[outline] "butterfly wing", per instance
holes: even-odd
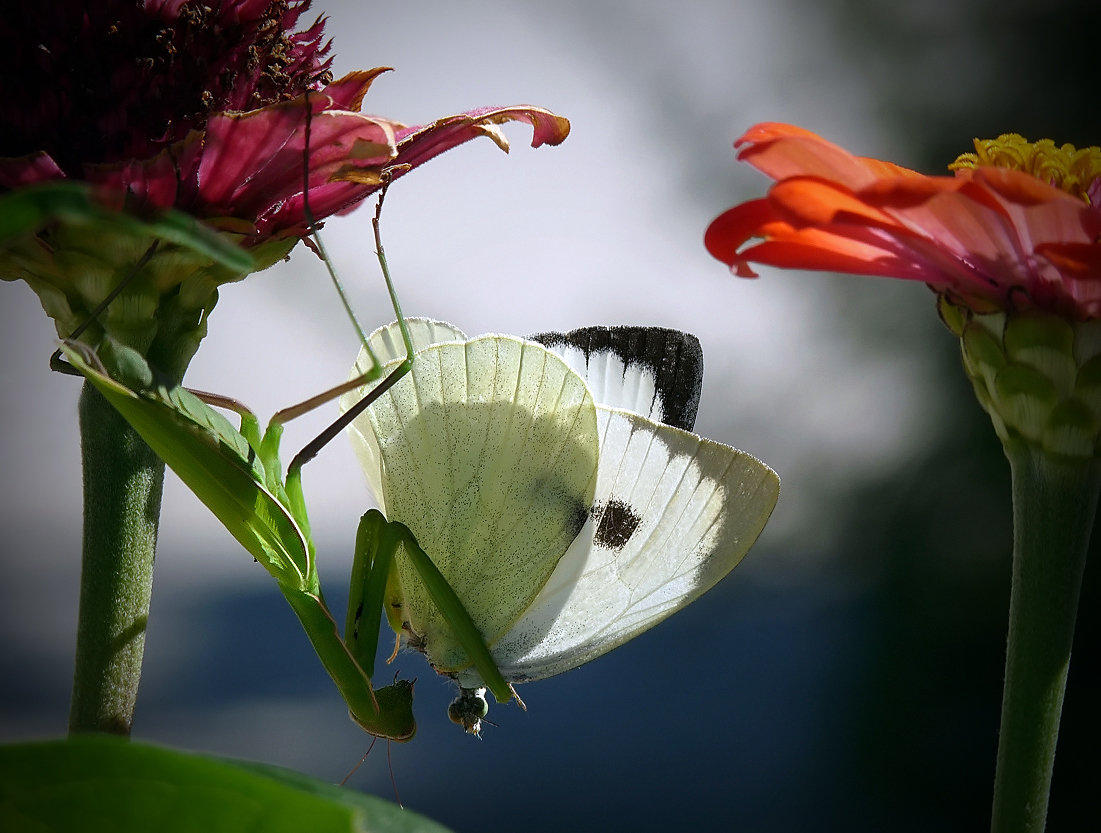
[[[779,481],[774,471],[746,453],[628,412],[598,406],[601,453],[593,513],[530,609],[491,650],[505,678],[515,682],[545,678],[576,667],[613,649],[695,600],[736,566],[760,534],[778,498]]]
[[[598,447],[596,410],[587,386],[563,361],[538,344],[508,336],[486,336],[466,342],[437,343],[418,352],[412,370],[350,425],[351,439],[388,518],[405,523],[447,580],[489,643],[499,638],[533,602],[588,516],[595,488]],[[468,658],[407,559],[398,558],[404,618],[438,671],[451,672],[469,665]]]
[[[397,321],[376,329],[369,337],[368,343],[383,371],[376,380],[341,397],[340,409],[343,414],[385,378],[394,367],[406,358],[406,347]],[[354,426],[350,429],[358,458],[363,466],[372,493],[380,504],[379,508],[385,513],[381,475],[381,460],[378,444],[370,431],[358,431]],[[466,340],[465,333],[447,322],[424,318],[406,318],[406,322],[415,352],[426,348],[434,344]],[[371,369],[372,361],[366,350],[362,348],[349,375],[349,380],[358,378]]]
[[[566,333],[550,332],[530,337],[559,355],[586,380],[597,404],[626,410],[687,431],[693,428],[702,387],[703,355],[699,340],[690,334],[665,327],[588,327]]]
[[[404,319],[416,352],[433,344],[467,340],[466,335],[454,325],[433,319],[415,317]],[[405,359],[406,351],[401,331],[396,321],[374,331],[367,340],[379,363],[384,367]],[[360,375],[370,369],[370,361],[365,350],[361,350],[351,376]]]

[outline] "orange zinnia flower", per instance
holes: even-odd
[[[955,163],[956,176],[928,176],[887,162],[856,156],[804,129],[779,123],[762,123],[751,128],[735,143],[740,158],[777,180],[765,198],[742,203],[717,217],[704,237],[708,251],[742,277],[756,277],[749,263],[922,280],[953,301],[978,312],[1035,307],[1078,320],[1101,318],[1101,151],[1097,147],[1080,150],[1046,141],[1030,144],[1010,134],[991,142],[976,141],[977,154],[965,154]]]
[[[1014,134],[975,143],[975,154],[964,154],[951,166],[956,176],[928,176],[882,161],[858,157],[808,131],[779,123],[756,125],[735,143],[740,157],[776,180],[765,198],[742,203],[719,216],[706,231],[705,247],[740,276],[754,277],[750,263],[923,280],[936,292],[943,321],[960,337],[963,364],[982,406],[990,415],[1011,466],[1014,498],[1014,558],[1003,706],[991,830],[1043,831],[1082,574],[1101,483],[1101,224],[1101,148],[1058,147],[1049,140],[1030,143]]]

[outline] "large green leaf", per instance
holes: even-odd
[[[0,746],[0,829],[14,833],[44,833],[78,831],[82,833],[225,833],[333,833],[351,831],[378,833],[447,833],[444,827],[385,801],[275,767],[188,754],[104,735],[82,735],[63,740]]]

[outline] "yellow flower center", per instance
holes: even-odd
[[[1101,175],[1101,147],[1095,146],[1077,149],[1071,143],[1058,146],[1049,138],[1030,143],[1018,134],[1003,134],[996,139],[974,140],[975,153],[964,153],[948,166],[950,170],[970,169],[980,166],[994,166],[1015,169],[1028,173],[1089,203],[1088,189]]]

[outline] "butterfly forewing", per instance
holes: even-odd
[[[693,428],[702,387],[703,363],[702,349],[697,337],[680,331],[657,327],[588,327],[564,333],[552,332],[542,333],[531,337],[560,356],[587,381],[597,404],[627,410],[666,424],[689,431]]]
[[[623,411],[598,407],[601,448],[600,468],[592,515],[533,605],[491,650],[507,680],[520,681],[549,677],[600,656],[693,601],[729,572],[743,557],[762,530],[777,500],[778,478],[768,467],[743,452]]]
[[[352,439],[371,480],[377,479],[387,518],[405,523],[443,574],[489,644],[504,634],[536,597],[589,514],[595,486],[598,449],[596,411],[587,386],[560,359],[537,344],[506,336],[487,336],[467,342],[436,344],[417,353],[413,370],[352,424]],[[463,668],[470,662],[407,560],[399,557],[403,615],[436,669],[447,672]]]
[[[376,380],[341,397],[340,404],[342,412],[349,409],[386,377],[390,370],[406,358],[406,348],[397,321],[373,331],[368,342],[375,357],[382,366],[382,372]],[[372,494],[379,499],[381,509],[385,515],[386,507],[382,499],[381,464],[378,445],[372,432],[359,430],[354,424],[348,429],[354,438],[357,454],[364,468]],[[409,331],[415,352],[424,349],[433,344],[466,340],[466,336],[457,328],[445,322],[423,318],[406,318],[405,322]],[[361,349],[348,379],[359,378],[372,368],[372,360],[366,350]]]

